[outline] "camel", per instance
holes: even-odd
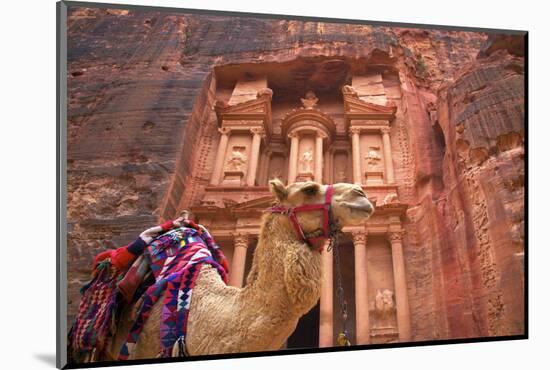
[[[212,266],[203,266],[198,276],[190,306],[186,343],[186,351],[190,356],[199,355],[279,350],[295,329],[299,318],[308,312],[319,300],[322,277],[320,251],[315,247],[311,247],[299,238],[285,214],[267,213],[262,216],[261,230],[250,272],[243,288],[227,286]],[[363,224],[373,212],[374,208],[359,185],[340,183],[333,185],[332,210],[333,220],[339,227]],[[296,183],[286,186],[276,178],[270,181],[270,190],[280,205],[288,207],[323,203],[327,186],[312,182]],[[160,316],[163,299],[161,298],[153,308],[150,316],[129,359],[144,359],[157,357],[160,347]],[[132,324],[129,315],[131,307],[122,316],[128,318],[118,323],[117,331],[108,350],[108,360],[115,360]],[[318,235],[322,228],[322,211],[298,213],[297,218],[306,236]]]

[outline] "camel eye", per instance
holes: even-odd
[[[364,197],[366,197],[366,195],[363,190],[359,189],[353,189],[353,192],[358,195]]]
[[[318,191],[318,186],[316,185],[309,185],[311,186],[307,186],[302,189],[302,192],[307,195],[310,196],[316,195]]]

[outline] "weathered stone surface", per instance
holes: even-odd
[[[403,239],[413,340],[424,340],[523,333],[524,164],[523,55],[521,39],[477,33],[411,29],[265,19],[75,8],[69,12],[68,121],[69,320],[74,316],[78,301],[78,289],[87,278],[93,256],[104,249],[118,247],[132,241],[144,229],[175,214],[179,207],[200,204],[210,179],[219,136],[214,108],[214,100],[230,101],[234,84],[253,70],[256,75],[265,74],[273,96],[273,131],[278,135],[285,112],[300,106],[299,101],[310,88],[317,94],[321,108],[334,119],[338,140],[346,140],[340,88],[352,84],[351,75],[373,75],[372,79],[360,84],[363,95],[395,104],[398,110],[390,132],[398,196],[409,208],[402,221],[406,232]],[[255,97],[244,89],[240,102]],[[339,153],[334,159],[351,162],[351,158]]]

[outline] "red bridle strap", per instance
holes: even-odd
[[[330,221],[331,203],[334,190],[332,185],[328,185],[325,194],[325,202],[322,204],[310,204],[294,207],[276,206],[266,209],[266,212],[284,214],[288,215],[290,221],[299,239],[305,242],[311,246],[316,245],[320,242],[323,242],[330,237],[330,227],[329,223]],[[307,238],[304,233],[302,228],[299,223],[296,214],[300,212],[305,212],[316,211],[321,209],[323,212],[323,226],[322,224],[323,235],[318,237]]]

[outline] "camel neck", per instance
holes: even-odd
[[[262,229],[245,289],[251,295],[261,297],[265,302],[276,306],[285,305],[297,314],[301,315],[308,311],[319,297],[319,292],[321,276],[320,265],[320,255],[318,251],[313,251],[303,242],[298,239],[285,216],[266,214],[262,222]]]

